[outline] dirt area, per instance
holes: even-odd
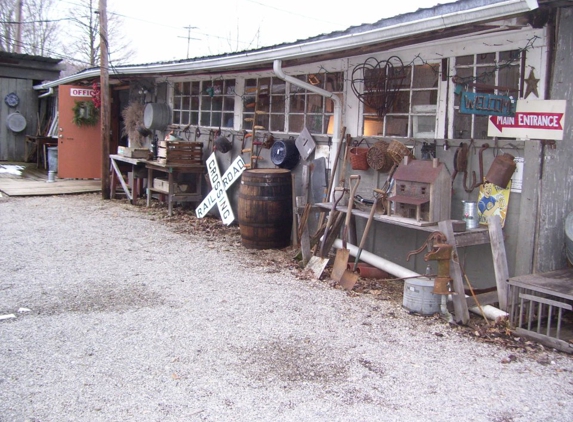
[[[150,208],[146,208],[144,202],[140,201],[139,206],[134,208],[171,228],[175,233],[216,238],[236,247],[241,247],[241,237],[238,225],[224,226],[218,218],[208,217],[200,219],[195,216],[193,209],[188,206],[175,207],[171,218],[166,213],[165,206],[155,201]],[[508,364],[515,357],[511,352],[539,355],[538,360],[543,364],[547,358],[542,353],[548,349],[539,343],[516,336],[512,331],[508,321],[488,321],[482,316],[470,312],[470,320],[467,326],[450,323],[451,328],[462,334],[479,342],[495,344],[507,349],[510,354],[506,359]],[[346,292],[349,297],[358,297],[362,295],[369,295],[379,301],[390,301],[398,305],[402,305],[404,290],[404,280],[395,278],[381,279],[364,278],[360,277],[352,290]],[[252,255],[258,255],[258,264],[264,266],[269,271],[273,271],[273,267],[281,267],[289,270],[299,279],[314,279],[312,272],[301,267],[299,251],[290,247],[281,250],[247,251]],[[331,263],[334,257],[331,253],[331,260],[319,280],[334,289],[344,290],[340,285],[330,278]],[[443,319],[442,315],[423,316],[411,313],[414,318],[429,319]],[[126,202],[126,207],[131,205]]]

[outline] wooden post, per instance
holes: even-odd
[[[101,180],[102,188],[102,199],[110,199],[110,160],[109,156],[110,148],[110,126],[111,116],[110,109],[111,105],[110,101],[109,84],[108,59],[108,46],[107,15],[107,0],[99,0],[100,39],[100,79],[101,101],[101,132],[102,156]]]
[[[498,297],[499,308],[504,311],[507,311],[508,290],[507,286],[509,275],[507,260],[500,217],[498,215],[494,215],[488,218],[488,226],[495,274]]]
[[[455,314],[455,320],[465,325],[468,323],[470,318],[465,296],[463,277],[456,245],[453,228],[451,219],[446,221],[441,221],[438,223],[440,231],[445,234],[448,242],[452,247],[452,258],[450,261],[450,269],[453,289],[456,294],[452,294]]]

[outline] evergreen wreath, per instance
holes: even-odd
[[[95,126],[99,119],[99,110],[95,107],[94,102],[90,100],[91,101],[76,101],[74,107],[72,108],[73,114],[72,122],[78,127],[87,126]]]

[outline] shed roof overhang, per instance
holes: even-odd
[[[508,19],[535,9],[539,6],[536,0],[467,0],[426,9],[382,20],[374,24],[357,26],[345,30],[290,43],[248,51],[171,62],[118,66],[110,69],[110,78],[127,78],[150,77],[236,72],[251,70],[272,69],[274,60],[282,60],[285,66],[365,54],[437,39],[485,31],[513,29],[506,26],[495,25],[491,22]],[[66,84],[76,83],[100,77],[100,67],[85,70],[79,73],[33,87],[38,90],[43,90]]]

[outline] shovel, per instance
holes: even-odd
[[[328,251],[325,246],[331,225],[334,224],[334,216],[337,204],[338,204],[344,195],[344,188],[335,188],[333,195],[333,199],[332,208],[329,214],[320,249],[319,256],[315,256],[311,257],[305,268],[311,270],[314,274],[316,278],[320,278],[321,275],[329,261],[329,257],[327,255]]]
[[[360,181],[360,175],[352,175],[349,182],[350,186],[350,193],[347,212],[342,237],[342,248],[338,249],[336,255],[331,275],[331,278],[342,285],[346,289],[351,290],[358,278],[358,275],[347,269],[349,254],[350,256],[350,251],[347,247],[348,228],[352,212],[353,200],[356,191]]]

